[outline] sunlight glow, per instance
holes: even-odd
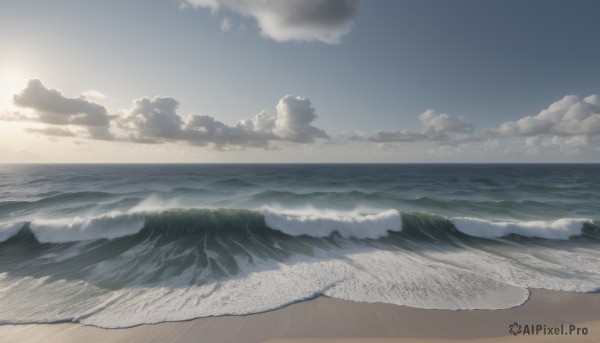
[[[13,95],[17,93],[26,86],[27,79],[24,75],[25,75],[19,67],[14,65],[0,65],[0,110],[7,110],[14,109],[14,105],[12,102]]]

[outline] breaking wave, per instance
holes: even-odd
[[[493,239],[515,235],[524,237],[563,240],[582,235],[586,226],[593,235],[597,226],[591,219],[573,218],[564,218],[551,221],[499,221],[465,217],[447,218],[431,214],[414,212],[402,213],[392,209],[377,212],[364,210],[344,211],[309,209],[282,210],[265,207],[258,210],[228,209],[172,209],[161,211],[136,211],[120,212],[116,211],[97,216],[56,219],[41,219],[28,222],[0,223],[0,243],[14,236],[23,228],[29,229],[40,243],[60,243],[102,239],[112,239],[136,234],[143,230],[168,234],[179,231],[187,233],[200,228],[214,232],[225,231],[245,230],[255,235],[268,230],[275,230],[291,236],[306,236],[322,238],[334,235],[345,238],[368,239],[379,239],[387,236],[392,232],[402,232],[404,227],[408,225],[413,236],[429,235],[436,231],[446,230],[446,234],[459,232],[468,236]],[[149,209],[145,205],[138,209]]]

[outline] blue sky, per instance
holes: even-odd
[[[7,1],[0,2],[0,120],[0,158],[5,162],[441,162],[597,162],[600,155],[600,99],[600,76],[599,57],[600,5],[597,1],[415,1],[356,0],[258,1],[239,0],[85,1]]]

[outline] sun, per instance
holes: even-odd
[[[13,95],[17,93],[26,86],[27,78],[20,67],[13,65],[0,65],[0,110],[5,110],[13,108],[12,99]]]

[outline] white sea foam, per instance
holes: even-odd
[[[518,245],[503,246],[499,255],[496,249],[457,249],[453,246],[447,249],[442,240],[433,247],[426,241],[421,250],[419,241],[412,241],[415,250],[405,247],[379,249],[358,240],[340,240],[334,245],[313,249],[310,254],[295,253],[281,260],[254,253],[254,248],[246,247],[243,254],[224,255],[226,251],[194,247],[179,249],[178,241],[160,245],[150,238],[116,255],[105,258],[76,273],[78,278],[51,280],[47,278],[0,274],[0,320],[11,317],[11,322],[45,322],[73,320],[92,325],[113,328],[228,314],[241,315],[265,311],[323,294],[331,297],[366,302],[383,302],[422,308],[449,309],[499,309],[517,306],[528,299],[528,287],[584,292],[596,290],[600,280],[600,256],[593,247],[560,250],[534,246],[523,249]],[[336,231],[345,237],[377,238],[402,229],[400,213],[393,210],[375,212],[362,209],[353,211],[293,210],[276,210],[263,207],[262,212],[269,227],[275,222],[281,228],[273,228],[294,236],[307,235],[325,237]],[[32,229],[41,241],[54,242],[101,238],[107,238],[107,231],[116,237],[137,232],[143,225],[143,213],[113,213],[85,219],[77,218],[49,223],[42,221],[32,223]],[[463,222],[470,223],[472,232],[465,233],[482,237],[500,237],[509,233],[524,233],[513,228],[497,229],[503,223],[471,218],[454,218],[455,225],[460,229]],[[581,232],[568,227],[577,219],[568,219],[552,222],[509,222],[535,233],[546,227],[574,234]],[[69,250],[42,256],[54,263],[76,256]],[[181,264],[185,258],[209,263]],[[48,261],[31,261],[33,269]],[[87,246],[82,242],[76,249],[84,253]],[[237,267],[234,271],[230,267],[233,259]],[[554,233],[546,237],[565,237]],[[275,238],[274,249],[280,247]]]
[[[550,239],[568,239],[571,237],[581,235],[584,222],[590,222],[590,219],[565,218],[552,221],[494,221],[482,219],[465,217],[451,219],[453,223],[458,230],[468,235],[485,238],[497,238],[506,236],[510,234],[517,234],[522,236],[543,238]]]
[[[316,237],[326,237],[335,232],[346,238],[353,237],[362,239],[367,238],[376,239],[387,235],[389,231],[402,231],[402,226],[401,216],[396,210],[390,209],[382,212],[371,214],[360,213],[360,211],[351,211],[345,212],[339,211],[310,209],[302,210],[296,210],[278,211],[265,206],[261,211],[264,215],[267,226],[293,236],[306,235]]]
[[[8,239],[17,234],[24,224],[19,222],[12,223],[8,222],[10,223],[0,223],[0,242],[2,242]]]
[[[144,215],[140,213],[131,213],[113,212],[99,216],[84,218],[79,217],[60,219],[52,219],[46,220],[42,219],[31,222],[30,227],[35,235],[37,240],[44,243],[56,243],[100,239],[111,239],[134,234],[140,231],[143,227],[145,222]]]
[[[127,213],[150,212],[156,212],[163,211],[171,209],[180,208],[187,208],[182,206],[181,202],[177,199],[163,199],[158,196],[153,194],[144,199],[135,206],[128,210]]]
[[[104,327],[120,327],[229,314],[240,315],[266,311],[322,294],[336,298],[367,302],[384,302],[422,308],[451,309],[497,309],[518,306],[528,298],[528,287],[575,291],[593,291],[600,280],[600,256],[592,250],[568,249],[557,251],[541,247],[525,249],[508,247],[499,254],[490,251],[475,249],[426,249],[415,251],[403,249],[382,250],[363,245],[360,241],[344,241],[340,244],[323,249],[315,248],[313,256],[296,254],[283,262],[249,253],[252,257],[252,263],[242,255],[234,255],[240,271],[223,278],[213,278],[211,270],[214,266],[226,270],[219,253],[202,251],[195,248],[179,251],[171,244],[157,246],[149,239],[118,255],[96,264],[82,280],[62,280],[43,282],[44,278],[18,278],[0,275],[0,289],[11,296],[0,300],[0,318],[14,318],[14,322],[32,320],[43,322],[74,319],[83,323]],[[169,265],[185,256],[200,256],[205,253],[212,263],[207,267],[189,267],[181,271]],[[117,289],[96,286],[108,278],[127,283]],[[152,275],[161,274],[162,280],[153,280]],[[22,303],[11,299],[28,299]]]

